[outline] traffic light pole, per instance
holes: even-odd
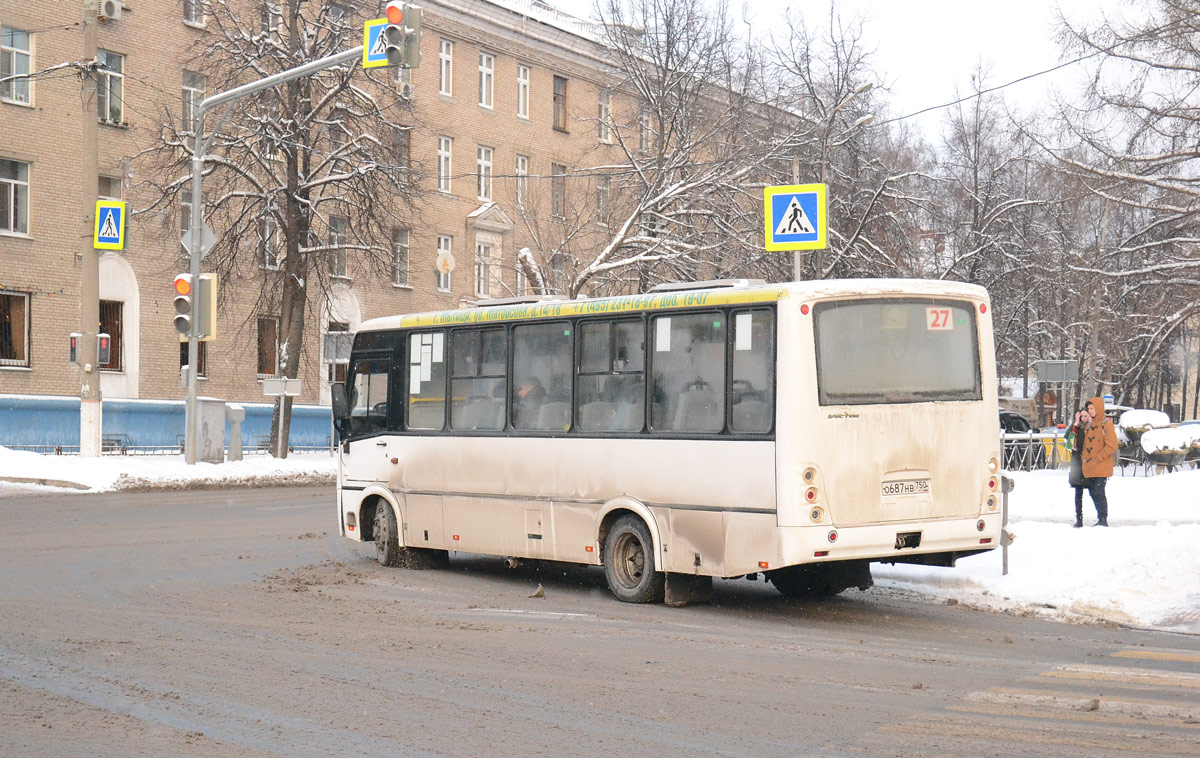
[[[195,147],[192,160],[191,205],[189,268],[193,283],[200,281],[201,241],[203,223],[202,208],[202,179],[204,158],[209,139],[204,135],[204,124],[207,113],[217,107],[288,81],[324,70],[362,57],[363,49],[362,45],[284,71],[257,81],[245,84],[203,100],[197,108],[195,120]],[[185,431],[185,457],[187,465],[195,464],[198,444],[197,433],[197,366],[199,347],[199,318],[192,318],[188,336],[187,394]]]

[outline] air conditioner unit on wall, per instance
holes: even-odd
[[[120,20],[124,6],[123,0],[101,0],[99,8],[99,16],[104,19],[111,20]]]

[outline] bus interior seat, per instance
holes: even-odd
[[[477,398],[464,405],[455,405],[454,410],[453,428],[471,430],[497,430],[503,428],[505,404],[503,398]]]
[[[722,426],[716,394],[712,389],[694,388],[686,391],[680,395],[675,411],[673,429],[680,431],[719,431]]]
[[[771,422],[768,404],[758,399],[747,398],[733,404],[733,420],[734,430],[747,432],[758,431],[769,431]]]
[[[571,413],[571,404],[567,402],[548,402],[540,407],[537,419],[537,428],[541,430],[564,430],[569,429]]]
[[[615,404],[607,401],[597,401],[580,406],[580,425],[583,429],[592,431],[612,429],[615,421]]]
[[[444,402],[422,402],[420,403],[410,403],[409,410],[408,427],[418,429],[441,429],[444,424]]]

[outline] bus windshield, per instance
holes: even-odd
[[[843,301],[818,304],[814,310],[819,404],[841,405],[981,400],[981,376],[975,314],[970,303],[924,299],[892,299]]]

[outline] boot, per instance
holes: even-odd
[[[1107,519],[1104,517],[1100,517],[1094,526],[1108,527]]]
[[[1072,528],[1082,528],[1083,524],[1082,518],[1081,516],[1077,516]]]

